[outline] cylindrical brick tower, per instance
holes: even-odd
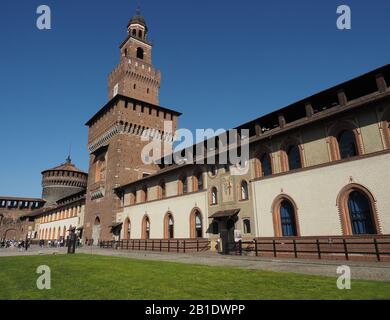
[[[46,170],[42,172],[42,197],[46,202],[45,206],[49,206],[55,204],[58,200],[81,191],[86,190],[87,184],[87,179],[88,175],[84,172],[73,165],[71,161],[70,157],[68,157],[65,163],[61,165],[51,169]]]

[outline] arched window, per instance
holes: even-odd
[[[344,159],[356,156],[358,155],[357,148],[357,146],[354,133],[350,130],[344,130],[338,135],[337,140],[339,148],[340,158],[340,159]]]
[[[144,59],[144,50],[142,48],[138,47],[137,49],[137,53],[136,54],[137,58],[142,59]]]
[[[199,210],[198,209],[194,209],[196,210],[193,210],[190,216],[190,237],[193,238],[202,238],[203,236],[203,231],[202,216]]]
[[[132,35],[135,36],[136,36],[136,29],[133,29],[132,31]]]
[[[203,181],[203,174],[200,172],[195,175],[194,176],[194,186],[193,190],[194,192],[203,190],[204,186]]]
[[[289,147],[288,146],[287,152],[288,164],[289,170],[293,170],[298,169],[302,167],[301,158],[299,148],[297,145],[293,145]]]
[[[138,37],[141,38],[142,38],[143,34],[143,33],[140,29],[138,32]]]
[[[351,223],[352,231],[353,235],[366,234],[374,234],[376,233],[373,222],[372,217],[371,205],[369,200],[362,192],[358,191],[354,191],[349,194],[348,200],[348,206]]]
[[[241,190],[240,194],[241,192],[241,200],[248,200],[249,198],[248,184],[244,179],[241,183],[240,190]]]
[[[257,178],[272,175],[273,172],[272,167],[271,158],[270,154],[266,152],[267,153],[263,153],[260,157],[255,159],[255,175]]]
[[[274,201],[272,205],[273,222],[274,230],[275,237],[292,236],[300,236],[299,225],[298,220],[297,207],[294,201],[289,196],[282,194],[277,197]]]
[[[211,192],[211,197],[210,201],[211,205],[215,205],[218,204],[218,191],[216,187],[212,187]]]
[[[142,221],[142,238],[145,239],[150,239],[150,221],[148,216],[144,216],[143,220]]]
[[[282,236],[297,236],[297,233],[295,221],[295,214],[293,205],[287,200],[283,200],[280,206],[280,217],[282,233]]]
[[[127,240],[131,239],[131,226],[129,218],[126,218],[124,225],[124,233],[123,235],[125,240]]]
[[[173,239],[174,237],[174,221],[173,217],[171,213],[167,213],[164,220],[164,235],[165,239]]]
[[[243,221],[244,233],[246,234],[250,234],[251,232],[251,227],[250,220],[248,219],[244,219]]]

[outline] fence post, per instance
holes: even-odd
[[[377,261],[381,261],[380,256],[380,254],[378,246],[377,239],[375,238],[372,240],[374,241],[375,251],[377,259]]]
[[[349,257],[348,252],[346,239],[343,239],[344,250],[345,254],[346,260],[349,260]]]
[[[276,246],[276,242],[274,238],[273,241],[273,249],[274,257],[277,257]]]
[[[134,250],[135,244],[135,240],[132,240],[132,250]]]
[[[127,239],[126,250],[130,249],[129,248],[129,239]]]
[[[242,255],[242,240],[239,240],[239,253],[241,257]]]
[[[154,245],[155,241],[153,239],[152,241],[152,251],[154,251]]]
[[[186,241],[184,238],[183,248],[183,252],[186,253]]]
[[[177,253],[179,253],[179,244],[180,246],[179,240],[177,240]]]
[[[147,246],[148,242],[149,241],[145,240],[145,251],[147,251]]]
[[[199,239],[197,239],[197,252],[199,252]]]
[[[160,238],[160,249],[159,247],[161,253],[162,249],[162,240]]]
[[[168,238],[168,252],[170,252],[170,240]]]
[[[293,240],[294,254],[295,258],[298,258],[297,251],[296,240],[295,239]]]
[[[258,246],[257,241],[258,240],[254,239],[255,247],[255,255],[258,256]]]
[[[319,239],[318,238],[316,242],[317,242],[317,244],[318,258],[321,259],[320,243]]]
[[[139,244],[138,247],[139,252],[141,248],[141,240],[138,240]]]

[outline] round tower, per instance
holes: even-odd
[[[86,190],[87,184],[87,179],[88,175],[84,172],[74,166],[71,161],[70,157],[68,157],[65,163],[51,169],[46,170],[42,172],[42,197],[46,202],[45,206],[52,205],[57,201],[63,198],[81,191]]]

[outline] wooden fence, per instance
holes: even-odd
[[[261,257],[290,258],[315,259],[357,260],[386,261],[390,261],[390,236],[367,236],[345,237],[308,237],[286,238],[256,238],[252,241],[242,241],[232,244],[232,248],[231,253],[238,255],[253,255]]]
[[[152,251],[182,253],[191,252],[195,252],[208,251],[210,248],[210,241],[206,239],[174,239],[170,240],[164,239],[155,239],[143,240],[129,239],[131,240],[109,241],[100,241],[98,245],[102,248],[111,248],[125,250]]]

